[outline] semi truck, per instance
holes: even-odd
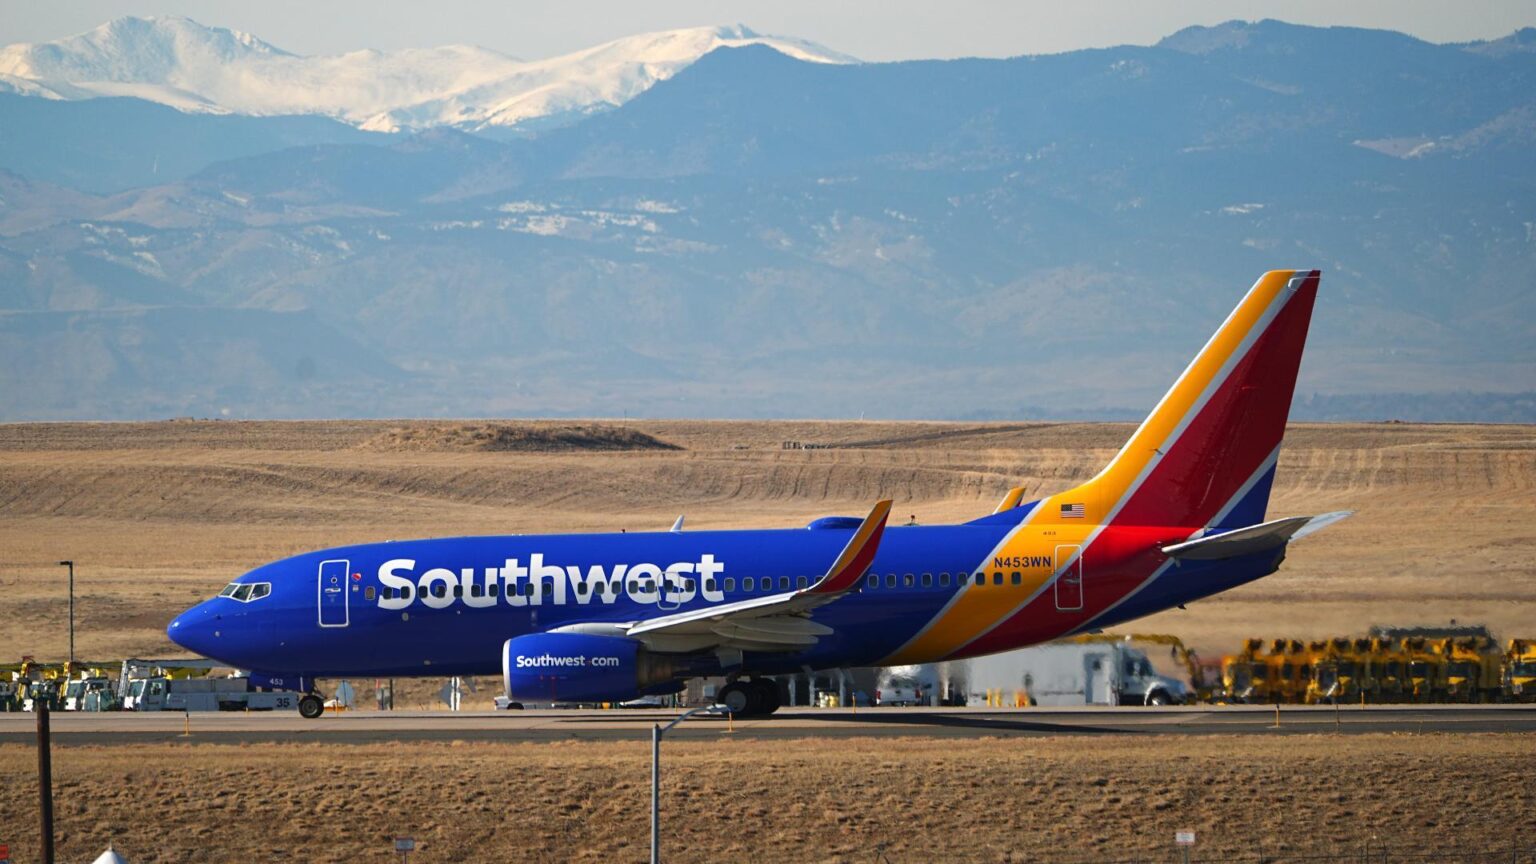
[[[1001,703],[1007,705],[1026,704],[1044,706],[1105,705],[1174,705],[1190,701],[1192,693],[1189,685],[1179,679],[1157,673],[1146,653],[1128,642],[1131,637],[1106,637],[1089,641],[1069,641],[1046,644],[965,661],[970,705]]]
[[[1536,702],[1536,639],[1517,639],[1510,640],[1503,662],[1503,685],[1505,694],[1512,702]]]

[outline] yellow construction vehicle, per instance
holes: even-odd
[[[1403,640],[1403,649],[1406,654],[1406,670],[1405,693],[1410,701],[1420,703],[1445,701],[1445,675],[1446,657],[1441,648],[1445,640],[1431,641],[1424,637],[1410,637]]]
[[[1299,640],[1277,639],[1271,642],[1269,661],[1274,668],[1272,674],[1275,684],[1270,701],[1287,704],[1298,704],[1303,702],[1309,685],[1311,669],[1311,657],[1306,645]]]
[[[1363,689],[1363,681],[1369,677],[1369,655],[1358,653],[1352,640],[1345,638],[1336,638],[1321,642],[1311,642],[1311,672],[1304,698],[1307,704],[1335,704],[1360,700]]]
[[[1271,696],[1275,688],[1275,677],[1278,669],[1263,656],[1263,640],[1255,638],[1245,640],[1241,653],[1223,656],[1221,666],[1221,696],[1227,701],[1238,703],[1265,703],[1271,701]]]
[[[1447,640],[1443,650],[1446,656],[1446,701],[1477,703],[1498,701],[1501,687],[1501,656],[1492,638],[1477,636]]]
[[[1503,659],[1503,692],[1506,699],[1518,702],[1536,702],[1536,639],[1517,639],[1511,639]]]
[[[1374,688],[1374,701],[1393,703],[1411,701],[1412,687],[1407,674],[1407,655],[1398,640],[1381,636],[1374,636],[1369,639],[1369,652],[1373,668]]]

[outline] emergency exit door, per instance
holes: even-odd
[[[318,574],[318,594],[319,626],[324,627],[346,627],[349,622],[348,600],[349,588],[349,560],[328,560],[320,563]]]
[[[1084,605],[1084,595],[1082,579],[1082,565],[1081,546],[1075,545],[1056,546],[1054,560],[1057,577],[1054,585],[1056,608],[1061,611],[1081,611]]]

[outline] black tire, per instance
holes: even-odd
[[[320,697],[315,694],[306,694],[299,699],[298,708],[300,715],[307,719],[316,719],[322,716],[324,712],[324,704]]]
[[[1146,706],[1157,707],[1166,706],[1172,704],[1170,699],[1164,691],[1160,690],[1155,690],[1146,696],[1144,703]]]
[[[728,712],[737,717],[745,717],[750,716],[761,701],[754,687],[746,683],[736,682],[727,685],[718,692],[717,699],[718,704],[724,706]]]
[[[520,702],[515,701],[507,703],[504,710],[524,710],[524,705]]]
[[[764,716],[773,714],[781,705],[777,683],[769,679],[757,679],[752,682],[753,687],[759,695],[759,715]]]

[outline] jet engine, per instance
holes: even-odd
[[[506,641],[503,648],[503,677],[508,698],[516,701],[585,702],[626,701],[643,695],[676,690],[674,679],[702,673],[694,670],[688,658],[674,655],[657,655],[645,649],[639,641],[625,637],[574,633],[546,633],[522,636]]]

